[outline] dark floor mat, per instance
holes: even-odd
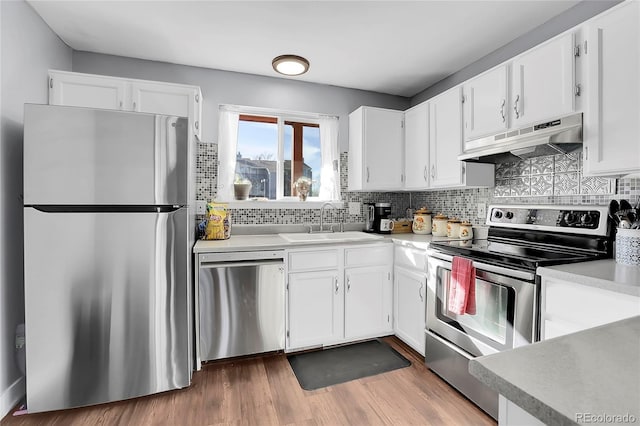
[[[412,365],[409,361],[387,344],[378,339],[359,343],[311,352],[288,356],[289,362],[302,388],[306,390],[312,390],[390,371]]]

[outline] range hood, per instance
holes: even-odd
[[[580,113],[553,120],[540,123],[488,137],[465,142],[463,155],[458,156],[458,160],[470,162],[493,163],[514,162],[524,159],[548,155],[566,154],[582,148],[582,114]]]

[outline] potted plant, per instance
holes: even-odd
[[[246,200],[249,198],[249,194],[252,186],[251,182],[249,180],[238,175],[236,175],[234,183],[234,195],[236,200]]]

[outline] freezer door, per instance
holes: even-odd
[[[191,374],[189,323],[190,319],[187,234],[186,224],[187,210],[181,209],[168,213],[47,213],[31,208],[25,208],[24,217],[25,227],[25,290],[27,401],[30,413],[89,405],[125,399],[188,386]]]
[[[169,116],[73,107],[26,104],[24,122],[24,205],[104,205],[108,204],[125,205],[187,205],[187,162],[188,154],[187,131],[187,119]]]

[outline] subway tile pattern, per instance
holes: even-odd
[[[427,207],[434,213],[441,212],[449,216],[469,220],[474,224],[485,224],[485,218],[477,218],[477,203],[492,204],[528,204],[607,205],[611,199],[627,199],[634,203],[640,196],[640,178],[611,179],[582,177],[581,156],[578,152],[568,157],[562,155],[536,158],[526,161],[497,165],[496,170],[496,188],[464,189],[413,192],[347,192],[348,159],[346,151],[340,155],[340,182],[345,208],[325,210],[325,221],[332,222],[358,223],[363,221],[362,211],[356,215],[349,215],[346,202],[370,202],[387,201],[392,203],[392,216],[405,217],[407,208]],[[234,224],[307,224],[319,222],[319,209],[233,209],[232,220]],[[216,196],[218,163],[217,158],[217,143],[198,143],[196,184],[198,200],[209,201]]]
[[[615,193],[615,179],[596,177],[582,177],[582,151],[577,151],[567,155],[563,154],[540,157],[513,163],[505,163],[496,165],[496,186],[493,196],[497,198],[506,197],[531,197],[591,195],[610,195]]]

